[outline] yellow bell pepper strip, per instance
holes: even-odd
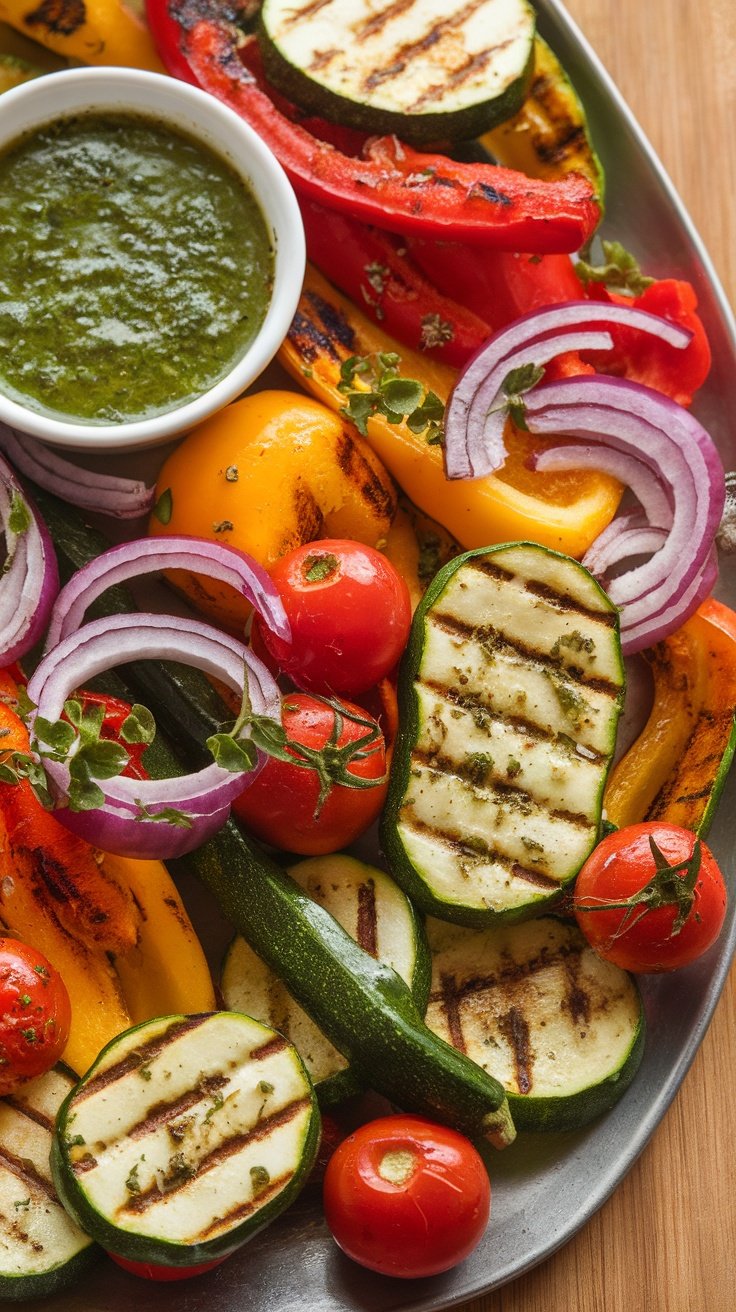
[[[618,484],[607,476],[579,471],[541,477],[526,466],[531,453],[548,443],[515,429],[506,436],[510,456],[498,474],[474,481],[446,479],[440,446],[428,445],[423,434],[412,432],[406,423],[391,423],[380,412],[367,418],[367,441],[413,503],[443,526],[465,549],[528,538],[572,556],[581,556],[615,514],[622,493]],[[346,397],[340,389],[342,363],[352,357],[397,352],[402,377],[414,379],[445,402],[456,379],[453,370],[393,341],[310,267],[295,318],[279,353],[280,364],[314,396],[338,412],[344,411]]]
[[[133,67],[162,73],[166,71],[156,52],[153,41],[144,21],[120,0],[37,0],[0,0],[0,20],[63,57],[72,57],[88,64]]]
[[[604,801],[607,820],[620,827],[646,820],[660,820],[687,828],[704,837],[710,825],[736,748],[736,614],[711,598],[680,629],[645,654],[653,672],[654,692],[652,710],[642,733],[614,769],[607,785]]]
[[[590,137],[584,108],[561,64],[546,42],[536,34],[534,76],[526,100],[517,114],[483,135],[479,140],[498,163],[518,170],[532,177],[551,181],[572,173],[582,174],[593,186],[595,195],[602,202],[605,185],[603,169]]]
[[[138,860],[105,853],[102,862],[104,870],[132,892],[140,917],[137,943],[131,950],[116,958],[114,963],[132,1023],[136,1024],[163,1014],[212,1011],[217,1006],[211,975],[201,946],[175,885],[162,862],[150,860]]]

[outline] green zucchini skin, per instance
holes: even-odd
[[[503,1087],[426,1028],[410,989],[391,969],[381,965],[355,943],[328,913],[319,907],[230,820],[210,841],[180,864],[193,872],[210,891],[225,917],[272,969],[340,1052],[346,1056],[367,1085],[404,1107],[452,1124],[469,1135],[486,1136],[500,1148],[513,1141],[515,1135]],[[76,511],[43,492],[36,497],[60,555],[60,567],[79,568],[100,553],[105,544]],[[166,684],[166,667],[157,666],[165,691],[152,709],[163,709],[178,750],[185,753],[188,767],[208,759],[204,742],[211,730],[207,711],[197,719],[195,701],[184,702],[175,683]],[[144,757],[149,772],[163,777],[183,772],[180,761],[159,733]],[[149,665],[126,665],[124,681],[116,674],[112,686],[130,700],[146,701],[147,689],[138,677]],[[121,589],[111,589],[96,602],[97,613],[117,613]]]
[[[107,1250],[132,1261],[173,1266],[192,1266],[231,1254],[259,1232],[289,1206],[305,1184],[313,1166],[319,1144],[321,1125],[317,1103],[309,1077],[295,1049],[272,1030],[242,1014],[222,1012],[198,1016],[167,1016],[135,1026],[106,1045],[89,1071],[70,1093],[59,1110],[51,1154],[51,1166],[56,1189],[69,1215]],[[152,1233],[115,1223],[90,1197],[85,1185],[88,1171],[75,1172],[74,1162],[89,1155],[90,1147],[79,1143],[78,1128],[85,1125],[79,1101],[95,1096],[87,1090],[119,1060],[128,1062],[149,1043],[190,1024],[205,1026],[216,1021],[218,1025],[231,1023],[245,1032],[258,1032],[264,1047],[277,1041],[294,1071],[296,1091],[301,1094],[300,1114],[306,1121],[299,1145],[299,1159],[285,1184],[262,1206],[257,1205],[257,1193],[249,1200],[244,1185],[240,1210],[244,1217],[211,1239],[173,1239],[165,1233]],[[139,1080],[142,1060],[126,1073],[150,1099],[149,1117],[158,1124],[129,1140],[135,1144],[136,1162],[145,1162],[145,1148],[159,1130],[182,1119],[193,1121],[191,1099],[166,1117],[166,1087],[155,1068],[149,1082]],[[205,1191],[204,1199],[192,1209],[205,1224],[223,1220],[215,1209],[225,1204],[219,1189],[214,1195]],[[206,1086],[201,1070],[193,1069],[191,1080],[209,1102],[203,1121],[228,1103],[227,1085],[222,1085],[225,1098],[218,1104]],[[178,1135],[168,1140],[167,1153],[172,1154],[188,1143]],[[223,1048],[220,1060],[226,1070],[233,1048]],[[250,1126],[242,1118],[235,1123],[246,1136]],[[149,1148],[149,1166],[139,1168],[147,1174],[152,1167]],[[199,1125],[199,1134],[206,1134],[208,1127]],[[95,1124],[106,1126],[99,1113]],[[165,1214],[160,1226],[164,1232],[167,1222]],[[110,1128],[114,1135],[114,1107]],[[256,1112],[254,1127],[260,1122]]]
[[[431,978],[431,957],[422,918],[388,874],[343,852],[306,859],[289,868],[289,874],[309,896],[326,908],[352,937],[360,941],[361,895],[366,888],[371,894],[369,904],[365,903],[366,936],[374,940],[376,958],[390,964],[409,985],[421,1015],[427,1008]],[[221,974],[221,991],[227,1007],[245,1011],[287,1035],[300,1053],[312,1079],[321,1108],[327,1109],[364,1090],[364,1082],[331,1045],[285,989],[274,972],[265,965],[239,935],[228,948]]]
[[[530,5],[520,0],[505,42],[498,41],[502,59],[507,44],[518,39],[516,28],[525,30],[517,55],[515,71],[493,91],[490,80],[468,103],[439,109],[414,109],[402,104],[391,110],[380,93],[387,73],[392,87],[391,72],[401,58],[402,91],[413,86],[410,42],[403,43],[401,52],[381,54],[387,67],[375,70],[378,94],[364,89],[361,95],[347,90],[352,73],[365,73],[366,50],[356,41],[356,64],[350,59],[350,43],[355,21],[334,35],[335,49],[328,51],[325,65],[322,51],[306,69],[294,57],[293,46],[287,55],[279,29],[281,0],[264,0],[258,17],[257,32],[264,69],[268,80],[301,108],[330,121],[370,133],[395,134],[404,141],[421,146],[435,142],[469,140],[511,117],[521,108],[533,76],[535,56],[535,17]],[[418,0],[415,7],[418,69],[431,58],[436,39],[419,49],[428,29]],[[299,35],[299,17],[296,5],[289,4],[286,34]],[[330,55],[344,56],[340,76],[330,77]],[[442,60],[437,63],[435,88],[446,73]],[[443,23],[429,24],[440,37]],[[365,5],[365,17],[369,26],[373,12]],[[307,4],[305,14],[308,23],[314,6]],[[386,35],[391,32],[391,22],[386,25]]]
[[[433,959],[433,984],[427,1016],[429,1027],[452,1041],[505,1084],[514,1121],[519,1130],[557,1132],[579,1130],[615,1105],[633,1080],[644,1052],[645,1019],[642,1001],[634,978],[597,957],[575,924],[548,915],[517,925],[473,930],[430,920],[428,930]]]
[[[513,924],[551,908],[560,900],[598,836],[604,786],[612,759],[616,724],[622,708],[625,678],[614,608],[599,585],[578,562],[534,543],[520,542],[469,551],[453,559],[439,571],[416,610],[408,643],[401,665],[399,679],[399,730],[394,750],[388,793],[381,821],[381,844],[392,875],[425,914],[471,927],[502,923]],[[466,900],[440,896],[430,885],[408,851],[400,830],[402,812],[411,793],[415,763],[413,753],[421,732],[422,716],[417,686],[427,641],[427,619],[459,571],[469,562],[502,560],[520,551],[538,553],[540,558],[572,566],[583,576],[590,594],[599,599],[602,613],[609,615],[615,648],[613,663],[617,691],[611,701],[611,736],[606,765],[597,781],[595,798],[596,822],[590,825],[588,849],[573,870],[550,891],[532,887],[526,900],[517,905],[478,905],[470,878]]]
[[[2,1206],[3,1224],[10,1222],[10,1235],[0,1246],[0,1299],[19,1302],[51,1297],[72,1285],[102,1256],[100,1248],[76,1229],[63,1213],[60,1201],[53,1196],[48,1160],[53,1137],[51,1117],[62,1102],[65,1091],[75,1086],[78,1077],[59,1062],[53,1070],[20,1088],[13,1097],[0,1099],[0,1135],[4,1152],[0,1152],[0,1192],[4,1198],[15,1191],[11,1181],[17,1170],[17,1199]],[[26,1271],[14,1269],[13,1249],[40,1243],[44,1246],[41,1254],[29,1247],[29,1267]],[[29,1107],[28,1138],[24,1138],[24,1106]],[[50,1223],[40,1222],[40,1215],[51,1216]],[[53,1243],[49,1237],[49,1224],[54,1234]]]

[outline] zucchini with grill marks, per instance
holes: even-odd
[[[412,990],[418,1010],[423,1013],[429,996],[430,962],[423,926],[411,903],[387,874],[344,853],[307,859],[291,867],[288,873],[309,896],[326,909],[371,956],[391,966]],[[296,1046],[313,1081],[321,1106],[327,1107],[362,1089],[365,1083],[297,1003],[284,984],[239,935],[229,947],[223,967],[221,987],[226,1007],[246,1012],[286,1035]]]
[[[311,1171],[319,1139],[320,1121],[312,1086],[297,1052],[281,1035],[243,1014],[221,1012],[163,1017],[132,1028],[109,1044],[60,1108],[51,1161],[56,1188],[69,1214],[108,1250],[134,1261],[173,1266],[191,1266],[231,1253],[274,1218],[291,1202]]]
[[[414,144],[471,138],[516,113],[523,102],[533,72],[535,15],[527,0],[408,0],[379,7],[367,0],[263,0],[258,31],[266,74],[273,84],[297,104],[319,116],[369,132],[393,133]]]
[[[634,1078],[644,1050],[644,1012],[638,990],[631,976],[597,957],[576,926],[552,917],[541,917],[523,924],[474,931],[432,919],[427,926],[433,962],[432,990],[427,1015],[428,1026],[502,1082],[517,1128],[538,1131],[561,1131],[581,1128],[614,1105]]]
[[[392,873],[411,898],[427,913],[468,925],[523,919],[558,900],[598,840],[603,788],[612,756],[625,683],[616,610],[597,583],[578,562],[530,542],[467,552],[441,569],[416,612],[400,675],[399,700],[403,711],[382,823],[382,843]]]
[[[61,1064],[46,1074],[19,1087],[15,1093],[0,1099],[0,1299],[16,1301],[49,1297],[74,1282],[100,1254],[99,1248],[69,1217],[59,1201],[52,1182],[49,1161],[56,1114],[62,1102],[76,1083],[75,1075]]]

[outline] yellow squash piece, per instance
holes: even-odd
[[[647,820],[658,820],[688,828],[704,836],[712,819],[736,747],[736,617],[725,607],[710,599],[680,629],[645,653],[652,670],[654,689],[652,709],[644,729],[610,776],[603,799],[607,819],[619,827]]]
[[[131,891],[140,918],[138,943],[131,951],[115,959],[115,968],[133,1024],[167,1014],[213,1011],[217,1005],[209,969],[203,951],[178,892],[164,864],[160,861],[136,859],[105,854],[103,864],[106,871]]]
[[[518,113],[481,137],[480,141],[500,165],[516,169],[532,177],[553,181],[575,171],[589,179],[602,202],[605,183],[603,170],[590,138],[584,109],[558,58],[538,34],[535,38],[535,66],[533,79],[526,99]]]
[[[269,389],[233,403],[191,432],[163,464],[157,483],[158,509],[150,518],[150,534],[190,534],[226,543],[247,552],[267,569],[288,551],[319,538],[350,538],[382,550],[396,510],[396,493],[392,480],[370,446],[351,426],[329,409],[302,394]],[[249,608],[231,586],[178,570],[169,579],[199,607],[226,628],[241,632]]]
[[[0,20],[60,56],[78,60],[86,64],[130,67],[165,73],[165,69],[158,56],[148,29],[143,20],[119,0],[0,0]]]
[[[368,441],[410,500],[447,529],[465,549],[518,540],[531,540],[573,556],[581,556],[616,513],[622,490],[612,478],[595,473],[538,474],[526,467],[529,454],[551,443],[509,427],[507,461],[498,474],[478,480],[447,480],[441,450],[401,424],[391,424],[380,414],[367,420]],[[354,355],[362,356],[394,351],[401,357],[400,375],[417,380],[446,402],[456,377],[452,369],[404,347],[386,335],[313,269],[309,267],[295,321],[279,352],[280,363],[313,395],[338,412],[345,406],[345,396],[338,390],[341,362]]]

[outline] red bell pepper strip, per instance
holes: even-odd
[[[601,213],[589,182],[574,174],[555,182],[544,182],[498,166],[457,164],[443,156],[412,154],[412,167],[407,169],[399,158],[404,148],[392,138],[385,140],[382,160],[377,147],[371,149],[371,159],[357,159],[314,137],[302,125],[290,121],[244,63],[240,46],[246,55],[255,38],[243,40],[227,9],[214,13],[211,0],[147,0],[150,29],[159,35],[161,57],[175,75],[183,59],[197,83],[242,116],[277,156],[298,193],[380,227],[432,236],[452,235],[455,240],[509,250],[573,251],[581,247],[593,234]],[[180,33],[173,45],[163,31],[162,7]]]
[[[608,303],[630,305],[681,325],[694,334],[687,348],[679,350],[640,332],[619,325],[611,331],[615,344],[613,351],[602,353],[585,353],[584,358],[595,366],[598,371],[626,378],[657,390],[684,406],[690,406],[694,394],[707,378],[711,363],[711,351],[705,330],[697,312],[697,298],[692,285],[685,280],[664,279],[654,282],[636,297],[619,295],[596,283],[588,288],[589,297]]]
[[[482,319],[439,291],[428,281],[402,248],[402,239],[309,201],[301,201],[301,210],[305,228],[308,257],[325,276],[361,307],[368,316],[404,344],[456,367],[462,367],[480,348],[490,335],[490,328]]]

